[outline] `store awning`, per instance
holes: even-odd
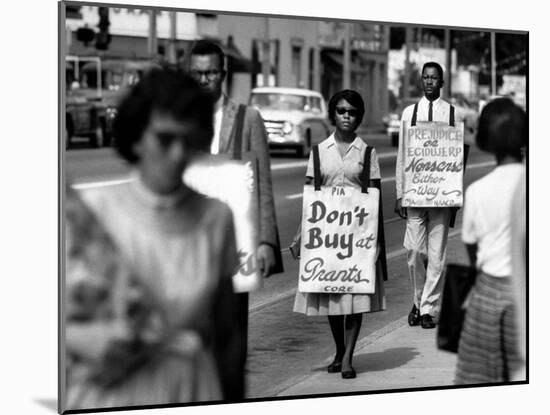
[[[227,45],[221,44],[220,45],[227,58],[228,62],[228,66],[232,72],[252,72],[253,66],[252,60],[245,57],[233,43],[228,43]]]
[[[323,52],[322,55],[323,56],[328,58],[340,66],[343,66],[343,56],[341,53],[335,52]],[[362,72],[366,69],[362,68],[357,62],[351,61],[350,70],[353,72]]]

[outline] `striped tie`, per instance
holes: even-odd
[[[433,120],[433,114],[432,109],[433,105],[432,102],[429,102],[428,120],[428,122],[432,122]]]

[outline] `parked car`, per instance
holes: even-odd
[[[417,102],[419,99],[419,97],[412,98],[400,99],[397,106],[395,110],[383,117],[383,122],[386,129],[386,133],[390,139],[392,146],[397,147],[402,113],[407,106],[412,105]]]
[[[97,57],[73,57],[67,57],[67,76],[66,117],[67,147],[71,144],[72,138],[76,136],[89,138],[90,146],[97,147],[109,145],[111,141],[112,125],[116,113],[116,109],[121,99],[128,90],[140,80],[145,72],[154,68],[160,68],[159,65],[148,60],[110,59],[101,59]]]
[[[294,149],[300,158],[309,155],[312,145],[316,144],[328,137],[331,131],[327,114],[327,106],[321,94],[313,90],[293,88],[275,87],[261,87],[252,89],[249,104],[258,109],[263,119],[268,135],[268,143],[271,148],[289,148]]]
[[[451,98],[450,103],[455,107],[458,114],[463,118],[464,122],[464,131],[469,133],[473,133],[476,131],[479,114],[479,108],[478,104],[473,102],[473,100],[470,100],[461,94],[456,94]]]

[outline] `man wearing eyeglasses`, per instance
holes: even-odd
[[[402,206],[403,177],[402,177],[404,158],[403,121],[410,122],[413,126],[417,121],[431,121],[448,122],[451,126],[456,121],[462,121],[461,116],[454,114],[454,107],[439,97],[444,83],[442,66],[435,62],[428,62],[423,65],[421,83],[424,95],[417,103],[409,106],[403,111],[399,135],[399,144],[396,163],[396,201],[395,212],[401,217],[407,220],[404,246],[407,252],[407,261],[413,292],[413,306],[408,316],[408,323],[412,326],[420,325],[426,329],[434,328],[436,324],[434,320],[438,318],[440,307],[440,299],[443,287],[443,274],[445,263],[448,234],[452,208],[441,207],[429,208],[406,208]]]
[[[240,140],[236,139],[239,105],[227,97],[222,91],[222,86],[226,75],[225,66],[225,56],[221,48],[215,43],[205,40],[198,40],[193,46],[190,53],[189,66],[189,72],[199,83],[206,90],[212,93],[216,102],[214,121],[214,134],[211,147],[212,154],[235,154],[235,142],[240,142],[240,152],[252,152],[258,160],[258,182],[260,227],[259,232],[259,245],[257,251],[258,264],[264,277],[268,277],[272,272],[282,272],[282,261],[280,254],[272,186],[269,151],[264,123],[258,111],[251,107],[247,106],[242,107],[243,114]],[[245,328],[244,341],[247,341],[248,309],[248,293],[240,293],[239,313]],[[243,356],[243,365],[247,357]]]

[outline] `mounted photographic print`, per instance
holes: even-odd
[[[59,94],[60,214],[59,412],[67,413],[206,405],[256,402],[332,396],[528,383],[526,368],[525,259],[525,211],[520,212],[526,189],[528,32],[285,15],[64,1],[59,3]],[[436,348],[446,263],[471,264],[478,272],[468,300],[457,354]],[[289,247],[300,234],[301,259],[292,257]],[[312,190],[315,175],[323,192]],[[469,145],[468,164],[464,165],[464,147]]]

